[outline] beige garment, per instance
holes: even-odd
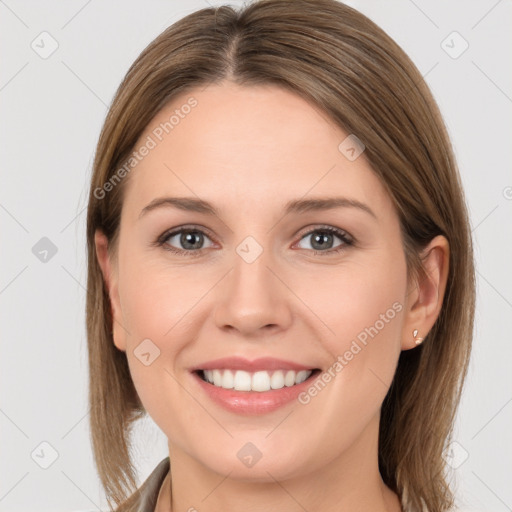
[[[161,486],[169,470],[170,464],[169,457],[165,457],[155,468],[152,472],[142,484],[117,510],[119,512],[154,512],[156,506],[157,500]]]

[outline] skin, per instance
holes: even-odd
[[[363,155],[351,162],[337,148],[347,135],[311,103],[274,85],[243,87],[227,82],[183,93],[163,108],[148,126],[136,147],[192,95],[199,104],[134,168],[126,184],[117,256],[107,256],[107,240],[100,230],[96,234],[97,255],[110,295],[114,318],[114,341],[117,348],[126,352],[134,384],[148,413],[167,436],[172,470],[161,487],[156,511],[252,511],[275,510],[290,512],[306,510],[400,512],[399,498],[383,483],[378,470],[378,436],[380,408],[395,373],[400,351],[415,348],[413,329],[424,338],[440,313],[448,269],[448,243],[444,237],[435,237],[424,252],[428,278],[408,284],[398,217],[390,199]],[[237,355],[251,359],[267,355],[325,369],[348,350],[358,334],[374,324],[396,301],[403,307],[325,387],[305,405],[295,401],[271,413],[248,417],[229,412],[210,401],[188,372],[193,365],[220,357]],[[176,255],[151,243],[169,229],[192,224],[206,233],[200,241],[201,256]],[[354,207],[283,215],[283,206],[289,199],[341,196],[359,200],[369,206],[377,218]],[[168,208],[155,209],[139,218],[140,212],[151,200],[163,196],[199,197],[216,205],[219,216]],[[355,244],[330,255],[313,253],[314,231],[326,225],[342,229],[355,239]],[[147,337],[160,349],[160,356],[147,367],[134,355],[135,348]],[[250,235],[262,246],[263,253],[249,265],[235,250]],[[250,468],[241,463],[236,453],[249,441],[263,454],[260,460]],[[167,244],[186,251],[178,235],[167,239]],[[323,252],[343,244],[336,234]]]

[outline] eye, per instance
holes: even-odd
[[[160,246],[166,250],[179,255],[183,255],[193,257],[202,255],[204,249],[214,246],[211,244],[205,248],[204,245],[205,240],[212,240],[201,228],[193,227],[183,227],[166,232],[159,237],[153,245]],[[312,250],[314,255],[331,255],[336,254],[354,244],[352,237],[342,230],[331,226],[321,226],[308,232],[302,236],[299,243],[311,236],[310,248],[301,248]],[[333,242],[336,237],[342,242],[337,245],[333,246]]]
[[[343,230],[329,226],[323,226],[310,231],[301,238],[301,241],[311,237],[310,245],[315,255],[330,255],[338,253],[354,243],[350,236]],[[342,241],[338,245],[333,247],[333,241],[335,237]]]
[[[181,254],[189,256],[201,255],[205,238],[206,239],[210,239],[205,232],[200,229],[192,227],[187,228],[180,228],[173,231],[164,233],[157,241],[157,245],[162,246],[164,249],[177,254]],[[180,245],[184,248],[175,247],[175,245]]]

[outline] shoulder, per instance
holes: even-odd
[[[154,512],[159,492],[163,481],[169,470],[170,464],[169,458],[167,455],[156,467],[136,491],[122,504],[117,508],[115,512]]]

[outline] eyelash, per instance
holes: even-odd
[[[184,255],[188,257],[200,257],[204,249],[192,250],[187,250],[177,249],[166,244],[167,240],[173,236],[185,232],[201,233],[209,238],[213,238],[200,228],[193,226],[184,227],[174,230],[168,231],[159,236],[157,240],[152,245],[163,248],[163,249],[178,255]],[[341,252],[347,248],[354,245],[354,240],[343,230],[329,226],[320,226],[309,231],[301,236],[300,240],[317,232],[334,234],[342,240],[343,244],[341,244],[336,248],[324,251],[320,251],[312,249],[314,255],[324,256],[335,255]]]

